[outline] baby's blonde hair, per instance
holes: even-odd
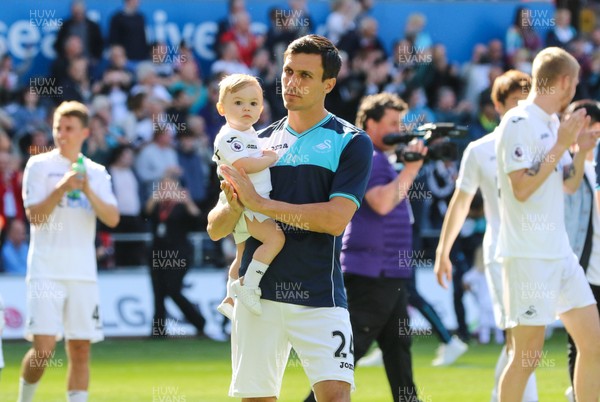
[[[250,85],[255,84],[260,90],[262,95],[262,89],[256,77],[246,74],[232,74],[224,77],[219,83],[219,97],[218,102],[223,103],[226,93],[235,93],[244,88]]]

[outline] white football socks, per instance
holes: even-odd
[[[498,400],[499,386],[500,378],[505,368],[508,363],[508,355],[506,345],[504,345],[501,351],[496,364],[494,376],[494,388],[492,392],[492,402],[497,402]]]
[[[233,277],[228,276],[226,287],[226,298],[233,298],[234,296],[232,290],[232,283],[235,279],[231,278]]]
[[[530,375],[530,376],[526,385],[526,387],[523,396],[523,402],[537,402],[538,400],[538,396],[536,379],[535,372]]]
[[[88,396],[88,391],[78,390],[67,391],[67,398],[68,402],[87,402]]]
[[[20,378],[19,384],[18,397],[17,402],[32,402],[33,398],[39,382],[31,384],[26,382],[23,378]]]
[[[249,265],[247,270],[244,276],[243,286],[247,286],[253,288],[257,288],[263,276],[266,272],[269,267],[269,265],[263,263],[254,259],[253,259]]]

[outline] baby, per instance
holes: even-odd
[[[227,164],[239,170],[243,169],[248,175],[259,195],[267,199],[272,188],[269,169],[278,159],[276,152],[269,150],[261,150],[258,144],[256,131],[252,127],[258,120],[263,108],[263,98],[261,86],[255,77],[244,74],[234,74],[224,77],[219,84],[219,99],[216,106],[219,114],[225,117],[226,123],[215,138],[213,159],[218,165]],[[259,282],[273,260],[281,250],[285,242],[284,233],[278,227],[275,221],[265,215],[245,209],[234,229],[233,234],[236,245],[236,256],[230,267],[227,285],[227,295],[216,310],[231,319],[233,315],[233,294],[252,312],[259,315],[261,311]],[[246,240],[251,236],[262,243],[255,251],[244,278],[239,278],[239,270]]]

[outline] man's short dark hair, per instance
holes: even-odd
[[[342,61],[338,50],[329,39],[319,35],[311,34],[299,38],[290,43],[284,53],[284,59],[291,54],[298,54],[302,53],[307,54],[314,54],[321,55],[323,71],[322,81],[332,78],[336,78],[340,70]]]
[[[590,123],[592,124],[600,122],[600,102],[590,99],[585,99],[577,101],[571,103],[565,111],[564,114],[570,114],[574,113],[577,109],[585,109],[587,115],[590,116]]]
[[[396,110],[400,112],[408,111],[408,105],[399,97],[396,94],[383,92],[383,93],[367,96],[362,99],[358,112],[355,125],[362,130],[366,130],[366,120],[371,119],[378,123],[384,115],[386,110],[389,109]]]

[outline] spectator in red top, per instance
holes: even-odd
[[[0,154],[0,216],[6,223],[16,218],[24,220],[25,216],[21,191],[22,187],[22,173],[15,168],[11,155],[3,150]]]
[[[233,41],[237,46],[240,59],[246,66],[250,67],[254,53],[258,48],[262,46],[263,39],[255,36],[250,31],[250,15],[245,10],[236,12],[233,18],[233,24],[230,30],[224,33],[221,38],[221,42]]]

